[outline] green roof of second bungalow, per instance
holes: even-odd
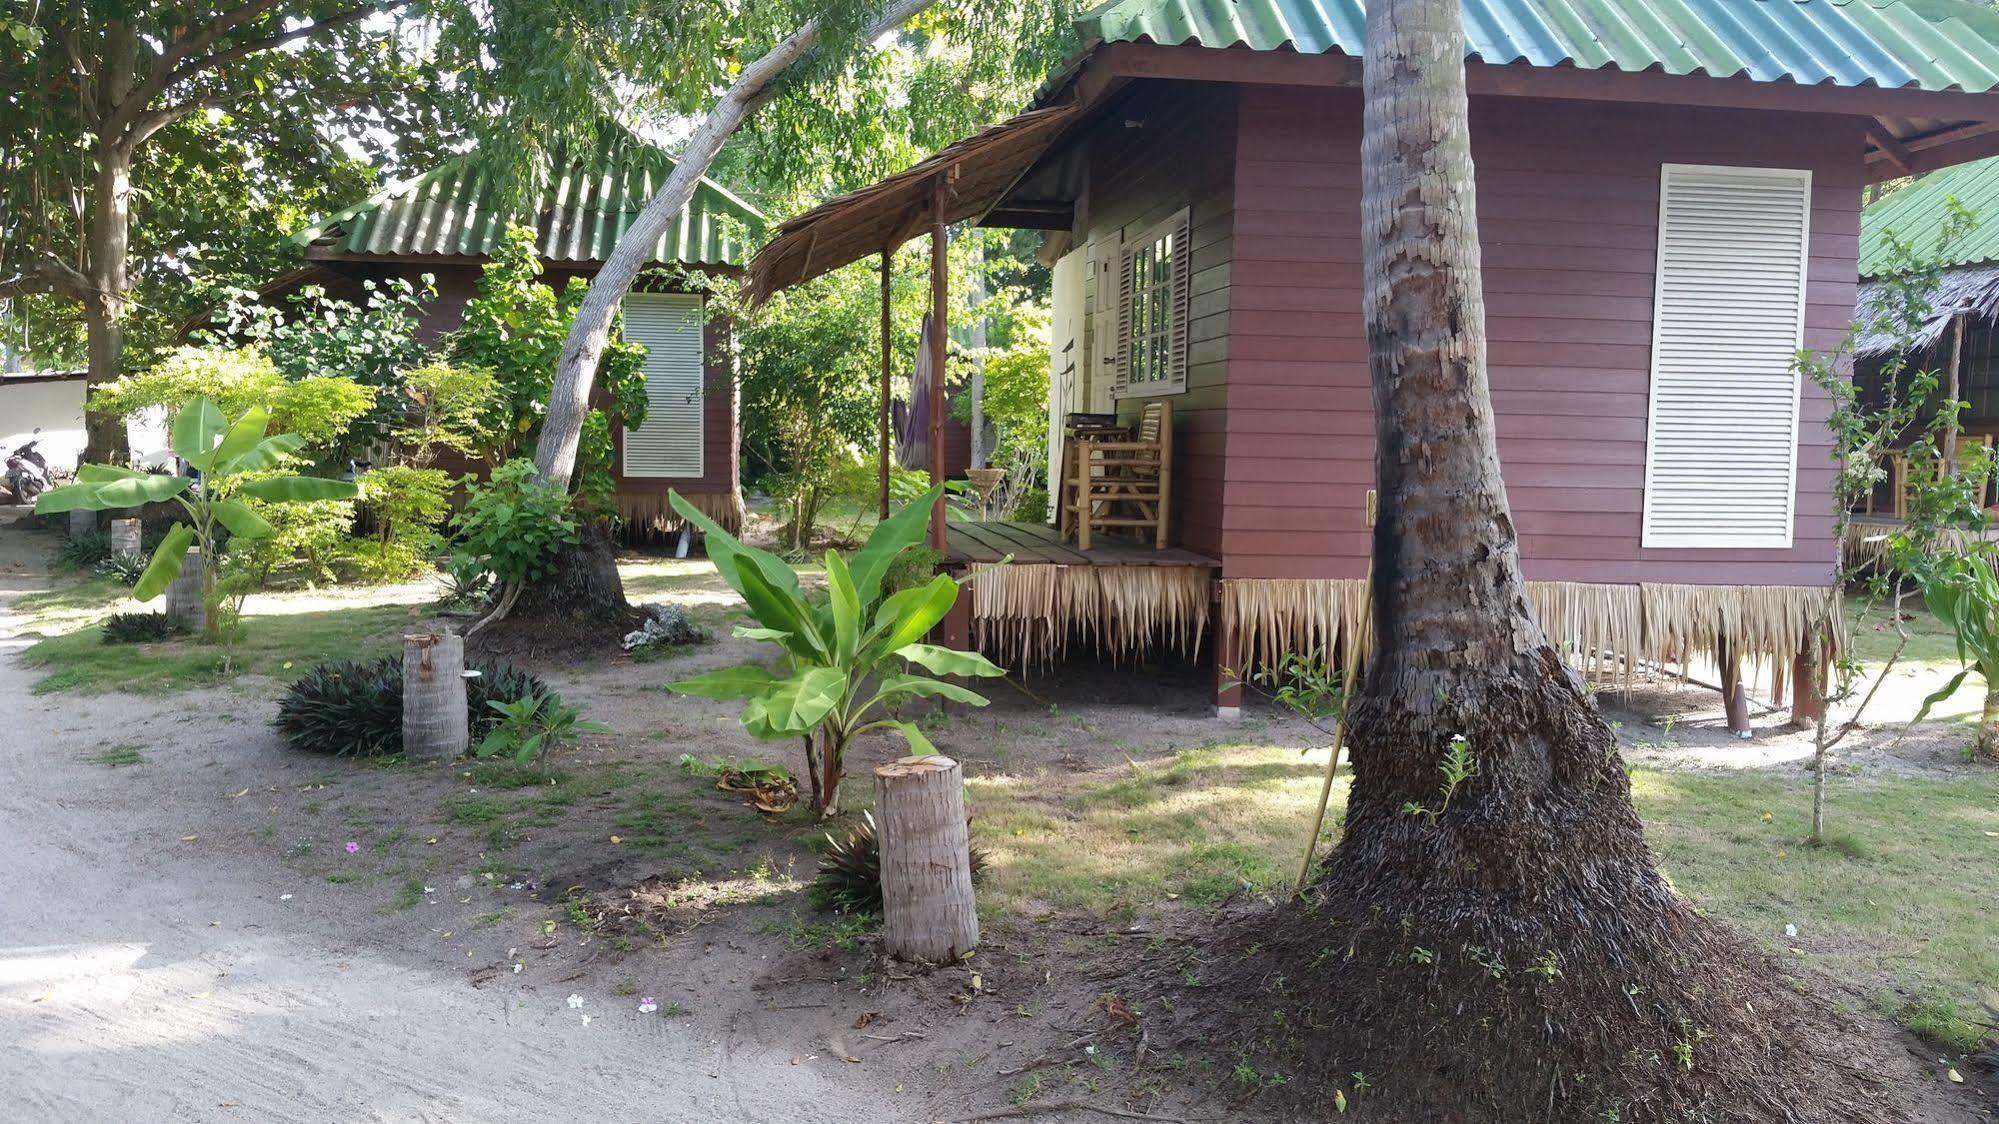
[[[1999,158],[1990,158],[1933,172],[1867,206],[1862,213],[1859,273],[1861,277],[1874,277],[1887,262],[1883,233],[1893,231],[1898,238],[1925,252],[1935,245],[1949,212],[1945,201],[1952,196],[1975,216],[1976,224],[1947,248],[1939,265],[1952,266],[1999,262]]]
[[[1999,86],[1999,12],[1970,0],[1463,0],[1467,56],[1489,63],[1644,71],[1817,84],[1981,93]],[[1364,49],[1365,0],[1111,0],[1089,11],[1077,24],[1085,42],[1131,42],[1340,54],[1359,57]]]
[[[676,166],[668,154],[625,133],[607,131],[587,157],[564,164],[523,207],[504,207],[499,182],[474,155],[457,158],[423,174],[389,186],[362,203],[328,216],[294,237],[311,258],[488,257],[509,221],[533,221],[541,255],[552,262],[601,263]],[[706,176],[653,251],[652,261],[697,266],[739,266],[761,237],[766,219],[754,207]]]

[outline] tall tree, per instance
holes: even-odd
[[[374,108],[369,92],[415,86],[400,33],[389,18],[411,0],[234,0],[219,7],[199,0],[134,3],[129,0],[35,0],[29,18],[8,27],[9,43],[0,56],[6,111],[0,131],[0,299],[46,293],[78,303],[85,328],[90,384],[118,377],[134,279],[134,211],[155,188],[134,178],[156,138],[190,121],[258,121],[280,125],[291,139],[329,150],[340,122],[353,122],[350,137],[393,120]],[[87,460],[116,461],[124,456],[122,429],[100,418],[91,422]]]
[[[1525,594],[1515,530],[1501,478],[1490,398],[1459,0],[1370,0],[1363,71],[1362,220],[1365,312],[1376,427],[1379,512],[1374,538],[1374,651],[1349,717],[1354,774],[1344,835],[1299,908],[1278,911],[1253,937],[1263,951],[1239,971],[1267,994],[1273,955],[1285,974],[1276,1013],[1259,1012],[1254,1034],[1289,1027],[1316,1094],[1344,1103],[1348,1086],[1389,1119],[1836,1119],[1853,1090],[1787,1032],[1825,1013],[1774,987],[1767,971],[1667,885],[1649,855],[1612,731],[1535,621]]]

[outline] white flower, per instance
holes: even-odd
[[[648,996],[641,999],[638,1005],[638,1009],[640,1013],[647,1014],[654,1013],[657,1009],[657,1005],[653,997]]]
[[[512,970],[515,974],[519,974],[523,968],[523,963],[517,962],[513,964]]]
[[[591,1015],[586,1014],[581,1016],[582,1025],[587,1026],[589,1025],[592,1019]]]
[[[570,1009],[578,1009],[582,1007],[585,1001],[583,997],[578,994],[572,993],[567,998],[567,1004]]]
[[[279,896],[279,901],[288,901],[293,899],[293,894],[287,893]]]
[[[1796,938],[1798,935],[1798,930],[1794,923],[1785,925],[1785,936],[1788,938]]]

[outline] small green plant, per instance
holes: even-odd
[[[104,644],[132,644],[160,642],[184,635],[188,630],[183,622],[164,612],[118,613],[106,618],[101,627],[101,639]]]
[[[273,534],[273,526],[244,502],[249,499],[278,504],[353,498],[357,490],[351,482],[274,472],[305,444],[296,433],[267,434],[270,416],[264,406],[253,406],[231,422],[209,398],[196,397],[181,407],[173,419],[170,442],[176,455],[202,477],[199,483],[189,476],[151,474],[117,466],[87,464],[78,469],[77,482],[41,494],[36,503],[37,514],[122,509],[171,500],[181,506],[190,522],[174,524],[154,552],[131,593],[141,603],[159,597],[180,574],[190,547],[199,547],[206,640],[216,643],[232,632],[224,611],[225,592],[219,585],[224,537],[249,541]]]
[[[484,574],[498,593],[493,617],[504,617],[524,584],[543,577],[562,547],[578,542],[578,526],[565,493],[540,479],[531,461],[515,458],[494,469],[487,484],[469,484],[466,505],[451,523],[457,543],[451,566],[453,574]]]
[[[1438,766],[1443,778],[1440,788],[1440,802],[1434,810],[1424,802],[1410,801],[1404,804],[1402,810],[1405,814],[1428,816],[1433,823],[1444,814],[1462,784],[1476,774],[1476,766],[1472,757],[1468,739],[1462,735],[1453,735]]]
[[[1990,557],[1968,554],[1942,556],[1923,576],[1922,594],[1932,613],[1952,631],[1962,668],[1947,683],[1924,699],[1911,724],[1925,718],[1933,706],[1951,697],[1975,670],[1986,687],[1976,746],[1980,753],[1999,760],[1999,576]]]
[[[1419,965],[1428,965],[1434,962],[1435,956],[1433,951],[1424,947],[1418,946],[1411,949],[1409,957],[1410,962]]]
[[[1552,950],[1547,950],[1528,968],[1528,972],[1547,983],[1562,977],[1563,973],[1560,967],[1558,955]]]
[[[673,692],[704,697],[747,700],[740,718],[745,730],[762,740],[805,740],[812,801],[824,816],[837,814],[845,751],[856,736],[877,729],[897,731],[917,756],[936,752],[928,737],[913,723],[894,716],[898,707],[919,698],[939,697],[975,706],[986,706],[986,698],[954,683],[910,671],[912,665],[938,676],[999,676],[1005,673],[983,656],[920,642],[949,612],[960,593],[957,580],[939,574],[923,585],[887,594],[884,579],[895,560],[921,540],[937,490],[880,523],[850,563],[834,550],[826,553],[828,598],[823,606],[806,600],[794,568],[772,554],[742,544],[676,493],[669,494],[676,510],[704,532],[709,555],[721,577],[745,600],[759,627],[737,629],[736,635],[771,642],[783,650],[785,675],[775,675],[762,664],[747,664],[667,684]]]
[[[90,758],[94,763],[110,768],[117,768],[144,763],[145,759],[140,746],[133,744],[127,744],[104,748],[96,753]]]
[[[551,754],[584,732],[609,733],[611,728],[602,723],[583,719],[579,709],[565,704],[551,691],[509,701],[493,700],[487,705],[501,717],[477,745],[476,755],[482,758],[502,756],[518,765],[534,764],[545,771]]]
[[[1969,1054],[1979,1049],[1989,1032],[1970,1018],[1961,1004],[1937,989],[1926,989],[1905,1003],[1897,1013],[1898,1021],[1911,1032],[1958,1054]]]

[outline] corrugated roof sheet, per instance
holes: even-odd
[[[1999,85],[1999,13],[1966,0],[1463,0],[1468,57],[1490,63],[1616,69],[1803,83],[1985,92]],[[1359,55],[1364,52],[1364,0],[1112,0],[1086,14],[1077,26],[1085,41],[1130,42]]]
[[[1999,261],[1999,157],[1951,167],[1931,173],[1869,205],[1862,213],[1859,271],[1863,277],[1875,275],[1887,263],[1882,233],[1891,230],[1899,237],[1926,252],[1934,246],[1947,215],[1946,198],[1955,196],[1960,204],[1976,213],[1978,224],[1945,252],[1945,266]]]
[[[620,132],[607,132],[589,158],[570,163],[524,208],[511,212],[501,206],[496,182],[471,156],[451,161],[423,175],[395,184],[363,203],[337,213],[300,233],[295,240],[324,254],[372,256],[484,256],[490,253],[511,215],[532,216],[543,256],[551,261],[601,262],[676,165],[663,151]],[[677,220],[654,249],[653,261],[694,265],[740,265],[760,236],[765,220],[757,210],[710,179],[703,178]]]

